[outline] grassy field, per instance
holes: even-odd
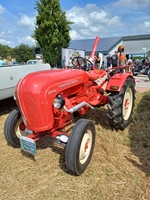
[[[108,123],[107,114],[107,107],[93,110],[88,113],[85,117],[94,121],[96,126],[96,142],[92,159],[88,167],[82,176],[76,177],[68,174],[64,164],[64,149],[54,145],[52,140],[48,137],[44,138],[37,143],[38,151],[37,149],[38,155],[34,157],[18,149],[13,148],[9,146],[4,138],[3,129],[4,123],[10,111],[15,105],[12,99],[5,100],[0,102],[0,136],[1,134],[0,146],[0,200],[74,200],[146,200],[150,199],[150,91],[145,93],[136,93],[136,99],[133,120],[131,125],[125,131],[112,131]]]

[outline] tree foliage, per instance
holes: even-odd
[[[15,57],[17,61],[20,62],[25,62],[25,64],[28,60],[33,59],[35,59],[35,57],[32,51],[33,49],[33,47],[31,47],[25,44],[22,44],[14,48],[13,49],[13,54],[12,52],[14,59]]]
[[[11,47],[4,45],[0,44],[0,57],[5,58],[7,58],[7,56],[12,56],[12,51]]]
[[[38,14],[36,18],[36,26],[33,37],[37,42],[40,46],[40,47],[44,49],[44,56],[45,62],[49,62],[51,66],[53,66],[57,63],[60,58],[61,52],[61,48],[66,48],[69,46],[71,38],[70,38],[69,34],[70,28],[70,24],[72,24],[72,22],[68,21],[66,17],[66,12],[61,10],[60,4],[59,0],[36,0],[36,4],[35,9],[37,10]]]
[[[32,51],[33,51],[33,47],[31,47],[25,44],[22,44],[16,47],[12,48],[11,47],[0,44],[0,58],[1,56],[4,60],[5,59],[9,56],[10,56],[18,62],[25,62],[26,64],[27,60],[34,59],[35,59],[35,56]]]

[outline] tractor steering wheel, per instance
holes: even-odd
[[[85,58],[78,56],[79,57],[74,57],[72,60],[73,68],[76,69],[81,69],[85,71],[88,71],[93,69],[93,63],[89,60]]]

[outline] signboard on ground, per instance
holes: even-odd
[[[24,137],[26,136],[20,136],[19,140],[20,138],[21,149],[31,154],[36,155],[37,155],[36,148],[36,144],[34,140],[30,138]]]

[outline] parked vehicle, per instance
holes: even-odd
[[[148,72],[150,68],[149,66],[135,65],[132,70],[133,76],[137,76],[139,74],[147,75]]]
[[[23,65],[24,63],[17,62],[13,62],[13,65]]]
[[[35,64],[42,63],[42,60],[29,60],[28,59],[27,64]]]
[[[150,68],[147,73],[149,79],[150,81]]]
[[[5,66],[1,66],[0,69],[0,100],[6,99],[10,97],[13,97],[14,93],[15,87],[18,81],[26,75],[32,72],[38,71],[51,69],[50,65],[48,64],[39,64],[39,63],[35,65],[23,65]]]

